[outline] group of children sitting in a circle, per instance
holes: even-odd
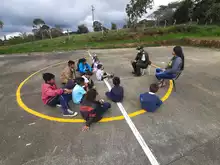
[[[102,81],[106,78],[112,78],[114,86],[109,92],[105,92],[108,99],[114,102],[122,102],[124,95],[124,89],[120,85],[120,78],[108,73],[104,71],[104,67],[103,66],[96,55],[92,56],[93,62],[92,67],[88,64],[85,58],[79,59],[76,69],[74,61],[69,61],[67,66],[62,72],[60,78],[63,87],[59,89],[56,85],[55,80],[55,76],[51,73],[44,73],[43,76],[45,83],[43,83],[41,88],[42,92],[42,100],[44,104],[52,107],[56,107],[56,106],[61,108],[64,116],[68,116],[72,117],[77,116],[78,113],[71,110],[68,103],[72,100],[74,104],[80,104],[80,113],[82,117],[86,122],[85,126],[83,128],[84,131],[89,129],[90,125],[101,120],[104,114],[111,106],[110,102],[105,102],[103,99],[97,100],[98,93],[95,88],[93,80],[91,78],[92,75],[95,74],[98,81]],[[184,69],[184,57],[182,49],[179,45],[173,48],[173,57],[166,68],[167,69],[156,69],[156,76],[159,81],[158,84],[150,84],[150,92],[140,94],[140,102],[142,108],[149,112],[153,112],[162,105],[162,101],[154,94],[159,90],[162,80],[167,79],[172,79],[176,77],[177,73]],[[148,54],[144,51],[143,47],[137,47],[138,53],[135,61],[132,61],[132,65],[134,70],[133,74],[140,76],[141,68],[147,68],[151,63]]]

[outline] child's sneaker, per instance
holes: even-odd
[[[71,114],[67,112],[68,113],[64,113],[63,116],[68,117],[74,117],[78,115],[78,113],[77,112],[73,112],[73,114]]]
[[[61,108],[62,106],[60,104],[56,104],[56,107]]]

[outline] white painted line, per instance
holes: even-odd
[[[56,145],[52,153],[53,154],[54,154],[57,148],[57,147]]]
[[[35,122],[28,124],[30,126],[35,124]]]
[[[28,143],[27,145],[26,143],[26,146],[30,146],[31,144],[32,143]]]
[[[135,136],[137,140],[141,146],[143,150],[148,158],[151,164],[152,165],[159,165],[159,163],[155,157],[146,143],[142,136],[139,132],[126,111],[123,106],[122,103],[117,103],[118,106],[125,119],[129,126]],[[105,78],[104,81],[109,91],[111,90],[111,86],[107,80]],[[91,55],[89,51],[88,52],[88,53],[91,58]]]

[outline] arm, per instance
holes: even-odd
[[[90,70],[88,71],[92,71],[92,70],[91,66],[87,63],[86,62],[86,67]]]
[[[164,103],[158,98],[157,103],[156,104],[158,108]]]
[[[164,72],[166,73],[173,74],[177,73],[179,67],[182,61],[181,62],[181,58],[175,58],[177,59],[173,62],[172,67],[171,69],[168,69]]]
[[[84,73],[85,71],[82,63],[80,63],[79,66],[79,71],[80,73]]]
[[[52,96],[51,97],[63,94],[64,90],[63,89],[59,89],[53,90],[50,88],[48,88],[45,90],[45,94],[48,96]]]

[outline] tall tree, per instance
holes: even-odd
[[[48,36],[49,34],[50,39],[52,39],[51,30],[50,32],[50,27],[47,25],[46,24],[42,25],[42,27],[40,29],[40,30],[42,33],[46,32],[47,34]]]
[[[112,22],[111,25],[111,30],[117,30],[117,25],[116,24]]]
[[[3,21],[0,20],[0,29],[3,29],[4,24]]]
[[[204,24],[208,21],[207,18],[207,13],[210,9],[211,7],[212,9],[212,6],[217,4],[219,0],[195,0],[195,5],[193,9],[193,20],[197,20],[198,19],[200,24]],[[210,17],[209,19],[211,19]]]
[[[190,21],[191,17],[191,10],[193,6],[193,1],[191,0],[185,0],[183,1],[182,1],[180,5],[175,12],[173,16],[173,17],[176,21],[177,24],[185,23]]]
[[[81,34],[86,33],[90,32],[89,31],[87,26],[83,24],[79,25],[78,28],[77,33]]]
[[[45,23],[42,19],[38,18],[37,18],[33,20],[33,31],[35,31],[36,34],[37,31],[40,32],[42,40],[44,37],[43,32],[41,28],[44,24],[45,26]],[[34,30],[35,28],[37,30]]]
[[[102,24],[98,21],[94,21],[93,24],[93,29],[95,32],[102,31]]]
[[[130,0],[130,3],[126,5],[126,12],[128,17],[132,24],[136,24],[138,19],[139,18],[143,16],[143,14],[146,14],[147,13],[147,9],[152,9],[152,5],[154,0]]]

